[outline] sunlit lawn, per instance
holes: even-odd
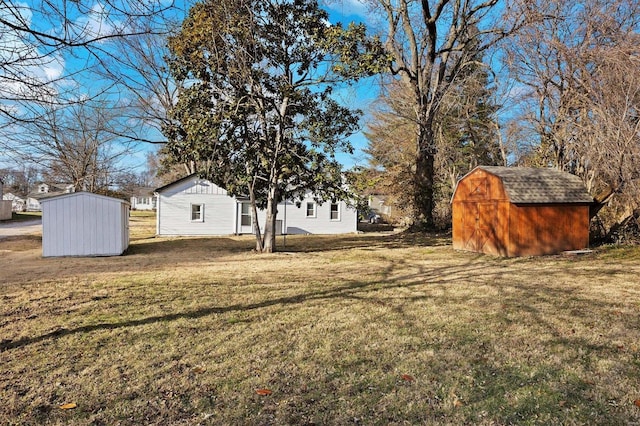
[[[586,256],[503,259],[452,251],[447,238],[370,234],[333,237],[287,237],[285,252],[263,256],[251,252],[252,238],[153,239],[153,215],[132,216],[132,244],[126,257],[42,259],[38,236],[14,237],[0,241],[0,424],[342,424],[636,424],[640,422],[640,354],[640,249],[605,249]],[[61,409],[70,402],[75,408]]]

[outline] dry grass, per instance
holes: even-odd
[[[0,241],[0,313],[0,424],[412,424],[639,424],[640,410],[633,402],[640,398],[640,286],[639,248],[609,249],[587,256],[503,259],[452,251],[446,239],[374,235],[331,237],[288,237],[286,252],[268,256],[251,253],[252,238],[155,239],[149,217],[132,220],[132,244],[126,257],[42,259],[38,237],[18,237]],[[61,410],[60,404],[77,403],[75,410]],[[273,394],[261,397],[255,390],[270,389]]]

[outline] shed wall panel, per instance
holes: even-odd
[[[532,205],[519,206],[512,204],[510,208],[511,222],[511,243],[509,250],[509,256],[532,256],[559,253],[563,251],[583,249],[589,246],[589,206],[568,204],[566,205],[546,205],[542,206]]]
[[[122,254],[128,246],[128,205],[119,200],[87,193],[74,193],[67,196],[54,197],[43,202],[43,256],[105,256]]]

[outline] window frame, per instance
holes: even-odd
[[[337,202],[333,202],[331,203],[330,204],[329,216],[330,221],[340,221],[341,219],[341,213],[340,204]],[[336,215],[335,219],[333,216],[334,211],[333,209],[334,205],[336,207],[335,211]]]
[[[191,222],[204,222],[204,211],[205,207],[204,203],[191,203],[190,206],[190,212]],[[194,212],[195,214],[194,207],[199,207],[198,211],[199,215],[199,217],[194,219]]]
[[[306,201],[305,212],[305,217],[308,218],[316,218],[317,216],[317,206],[315,202],[312,202],[308,201],[307,203]],[[312,213],[310,216],[309,212],[310,213],[309,209],[310,205],[312,208]]]
[[[245,227],[249,227],[253,225],[253,218],[251,210],[251,204],[249,203],[243,202],[241,203],[240,214],[240,226]],[[243,221],[244,217],[249,219],[249,224],[244,224]],[[243,211],[246,205],[247,207],[247,211],[246,213]]]

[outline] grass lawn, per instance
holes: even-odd
[[[252,254],[253,240],[247,237],[162,239],[153,238],[153,215],[132,216],[132,244],[126,256],[106,258],[42,258],[39,236],[10,237],[0,242],[0,424],[161,425],[224,424],[545,424],[639,424],[640,392],[640,248],[608,248],[584,256],[505,259],[452,251],[448,238],[369,234],[332,237],[308,236],[288,237],[286,251],[271,255]]]

